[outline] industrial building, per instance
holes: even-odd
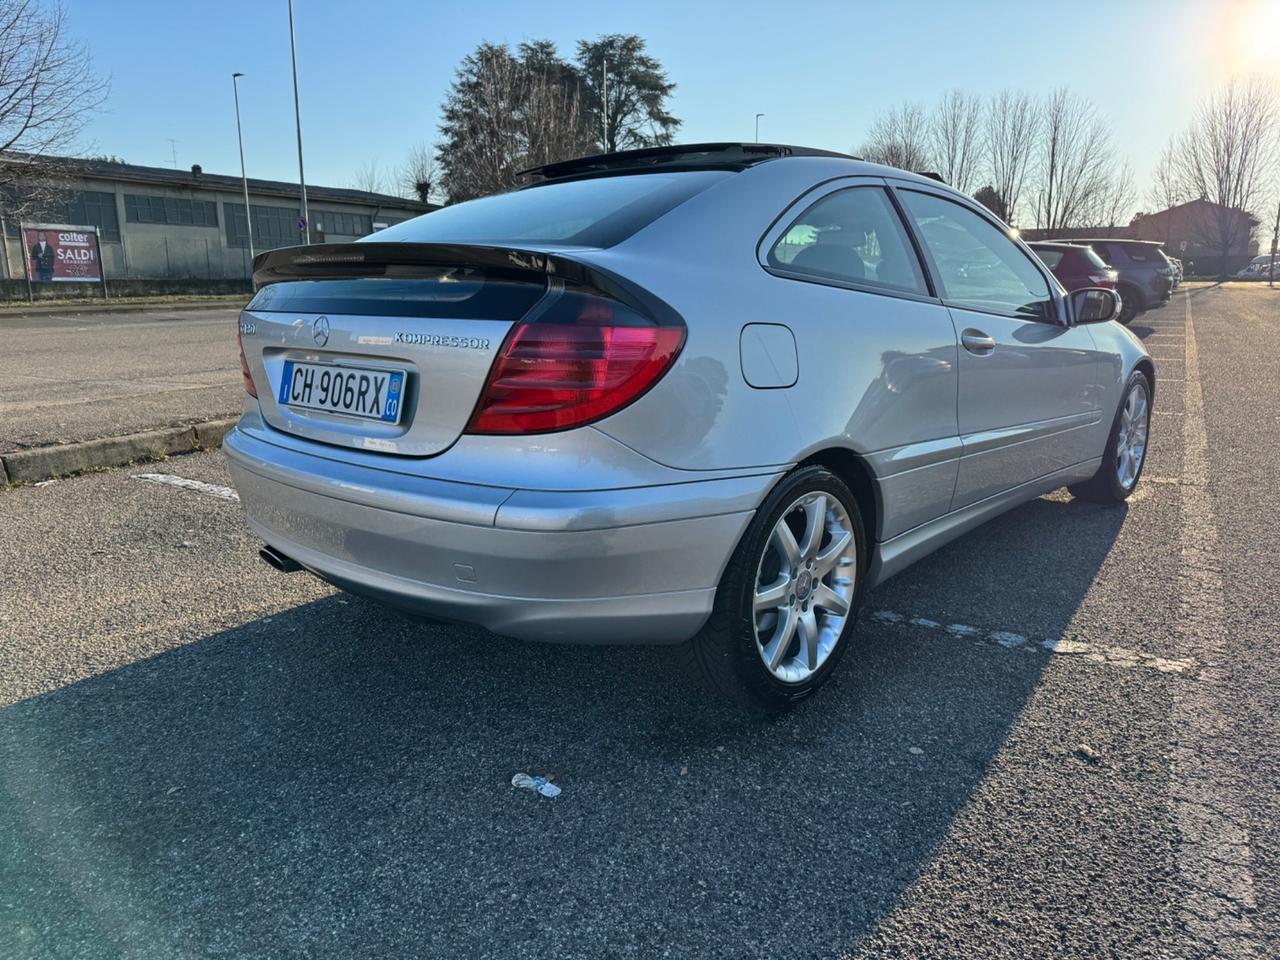
[[[68,188],[57,202],[41,212],[40,221],[98,228],[107,280],[227,281],[248,279],[251,269],[241,177],[206,173],[199,165],[179,170],[99,160],[57,160],[67,175]],[[311,242],[350,241],[434,209],[438,205],[360,190],[307,185]],[[249,178],[248,185],[254,252],[300,243],[299,184]],[[18,223],[5,221],[1,263],[4,279],[15,280],[25,277]]]

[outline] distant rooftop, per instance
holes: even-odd
[[[101,160],[89,160],[73,158],[56,158],[73,175],[103,179],[111,179],[182,188],[217,188],[239,191],[243,188],[240,176],[207,173],[201,170],[198,165],[190,169],[179,169],[145,166]],[[329,187],[307,184],[308,200],[330,201],[392,207],[423,212],[437,209],[438,205],[391,195],[348,188]],[[250,193],[297,198],[300,186],[295,182],[266,180],[249,177],[248,181]]]

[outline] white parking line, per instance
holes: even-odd
[[[238,493],[232,488],[165,474],[134,474],[133,479],[189,490],[226,501],[239,501]]]
[[[1053,655],[1077,657],[1084,661],[1128,668],[1147,668],[1158,672],[1182,674],[1195,669],[1198,664],[1194,658],[1167,658],[1120,646],[1105,646],[1061,638],[1053,639],[1040,639],[1012,631],[996,630],[960,623],[944,624],[937,620],[916,616],[912,617],[889,610],[878,610],[870,614],[870,620],[885,624],[914,626],[960,639],[994,643],[1006,649],[1021,649],[1046,652]]]
[[[1189,480],[1179,477],[1148,476],[1144,474],[1141,480],[1142,484],[1191,485],[1203,485],[1197,481]]]
[[[1224,742],[1236,729],[1220,705],[1231,698],[1230,680],[1221,667],[1230,654],[1224,614],[1225,600],[1214,508],[1206,487],[1208,474],[1207,430],[1190,298],[1185,299],[1187,385],[1184,398],[1186,414],[1183,426],[1183,476],[1189,481],[1180,486],[1182,508],[1179,610],[1174,622],[1185,648],[1204,652],[1203,682],[1174,690],[1172,707],[1169,803],[1182,840],[1176,849],[1176,865],[1184,888],[1180,912],[1182,924],[1204,955],[1217,955],[1224,944],[1231,944],[1233,957],[1264,957],[1262,941],[1251,917],[1257,908],[1252,870],[1252,851],[1247,822],[1237,813],[1243,808],[1231,795],[1240,775]]]

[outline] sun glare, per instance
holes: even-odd
[[[1280,0],[1244,0],[1222,6],[1223,30],[1220,34],[1222,46],[1221,51],[1222,66],[1230,73],[1262,73],[1280,77]]]

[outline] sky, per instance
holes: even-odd
[[[348,187],[369,164],[392,175],[415,144],[436,140],[440,109],[459,61],[479,43],[551,39],[569,56],[578,40],[612,32],[639,33],[677,86],[670,108],[683,122],[678,141],[753,140],[755,113],[761,112],[760,140],[846,151],[855,150],[877,113],[907,98],[930,104],[953,86],[986,95],[1010,86],[1042,95],[1063,84],[1092,100],[1112,125],[1118,153],[1130,163],[1143,193],[1168,136],[1184,127],[1199,101],[1234,72],[1280,76],[1280,0],[1008,0],[737,2],[578,2],[377,0],[294,0],[305,164],[307,183]],[[72,33],[88,47],[97,70],[110,78],[110,97],[85,130],[82,150],[149,165],[188,167],[197,162],[210,173],[239,173],[231,74],[241,70],[240,94],[248,175],[296,182],[298,174],[286,0],[64,0]]]

